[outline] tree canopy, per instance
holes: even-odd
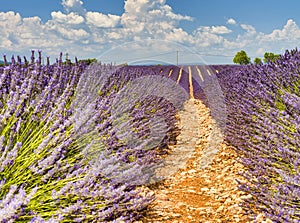
[[[280,57],[280,56],[279,54],[275,54],[271,52],[266,52],[264,55],[264,61],[265,63],[272,62],[276,62],[274,61]]]
[[[250,57],[248,57],[247,53],[243,50],[239,51],[241,52],[237,52],[233,60],[234,63],[244,65],[249,64],[251,60]]]
[[[98,62],[96,58],[87,58],[89,59],[84,59],[78,61],[80,62],[84,62],[88,64],[86,65],[89,65],[93,63],[97,63]]]
[[[263,61],[261,58],[256,57],[253,62],[255,64],[260,64],[265,63],[274,62],[278,59],[280,58],[280,54],[275,54],[271,52],[266,52],[264,55]],[[244,50],[240,50],[242,51],[237,52],[234,57],[233,61],[235,64],[239,64],[243,65],[250,64],[251,62],[250,56],[249,58],[247,54]]]
[[[253,64],[262,64],[262,60],[260,58],[256,57],[253,62],[255,63]]]

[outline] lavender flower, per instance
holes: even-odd
[[[292,50],[291,52],[287,51],[281,58],[274,63],[269,63],[265,65],[238,66],[226,67],[226,69],[218,68],[220,71],[218,75],[221,85],[225,93],[228,110],[228,117],[227,130],[226,135],[228,143],[235,146],[237,151],[240,155],[242,164],[249,170],[243,175],[249,182],[240,184],[240,189],[252,195],[252,198],[244,202],[244,207],[250,214],[254,214],[253,207],[261,211],[272,220],[280,222],[298,222],[300,217],[299,206],[300,206],[299,195],[300,188],[299,181],[299,132],[299,102],[300,96],[298,87],[300,80],[299,71],[300,59],[298,50]]]

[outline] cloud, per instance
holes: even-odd
[[[224,26],[202,26],[196,29],[201,32],[207,32],[215,34],[227,34],[232,32],[233,31]]]
[[[0,15],[1,20],[0,25],[1,32],[0,39],[0,49],[6,51],[19,52],[28,51],[33,48],[48,48],[52,47],[56,45],[57,37],[49,32],[42,23],[40,18],[36,16],[34,17],[22,18],[19,13],[9,12],[1,12]]]
[[[7,29],[10,30],[9,27],[10,26],[6,27],[6,25],[10,24],[12,26],[16,26],[21,25],[22,21],[22,19],[19,13],[16,13],[12,11],[7,11],[9,12],[0,12],[0,17],[1,21],[0,26],[4,27],[2,28],[7,28],[4,31]],[[2,33],[2,30],[1,31]]]
[[[211,32],[215,34],[227,34],[232,32],[233,31],[224,26],[212,26],[211,28]]]
[[[250,25],[245,24],[241,24],[241,28],[245,30],[247,33],[248,34],[252,35],[257,33],[256,32],[256,31],[254,27]]]
[[[83,2],[80,0],[63,0],[62,3],[62,4],[64,8],[67,12],[71,12],[84,13],[86,11],[83,7]]]
[[[189,16],[185,16],[178,14],[173,13],[172,9],[169,5],[165,5],[165,1],[159,0],[126,0],[125,2],[124,9],[125,11],[121,17],[121,24],[130,31],[134,33],[141,32],[145,32],[148,34],[154,34],[163,30],[171,32],[173,28],[175,28],[179,21],[183,20],[192,21],[193,19]]]
[[[233,18],[229,18],[226,23],[232,25],[233,25],[237,24],[235,20]]]
[[[232,32],[233,31],[224,26],[202,26],[198,28],[193,32],[192,37],[196,46],[199,47],[207,47],[215,45],[219,46],[220,44],[224,43],[225,38],[221,35],[226,34],[227,34]]]
[[[282,30],[276,29],[266,36],[269,40],[275,41],[282,40],[289,40],[293,41],[294,40],[298,40],[300,37],[300,31],[298,26],[295,21],[294,21],[291,19],[289,19],[286,24],[283,28]]]
[[[256,50],[256,54],[258,55],[262,55],[267,51],[263,48],[259,48]]]
[[[207,26],[203,26],[194,31],[192,35],[193,35],[194,43],[199,47],[208,47],[213,45],[217,45],[222,43],[224,39],[222,36],[215,33],[214,32],[219,29]]]
[[[81,16],[73,12],[69,13],[70,14],[65,14],[59,11],[57,12],[53,12],[51,13],[52,19],[60,23],[71,24],[80,24],[84,22],[84,18]]]
[[[176,14],[172,12],[172,8],[168,5],[164,5],[159,9],[161,9],[161,13],[162,11],[165,15],[167,17],[173,20],[182,20],[193,21],[193,18],[189,16],[185,16],[178,14]]]
[[[165,40],[169,41],[178,42],[189,42],[194,41],[192,37],[185,31],[181,28],[175,28],[169,33],[167,33],[169,34],[165,36]]]
[[[105,27],[103,28],[116,27],[120,22],[120,16],[108,14],[109,15],[102,14],[104,13],[94,12],[87,12],[86,17],[87,21],[87,25],[88,24],[98,27]]]

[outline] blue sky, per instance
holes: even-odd
[[[148,61],[159,61],[163,63],[176,63],[177,53],[179,63],[205,63],[209,64],[226,63],[232,63],[232,59],[236,51],[245,50],[252,59],[256,57],[263,57],[264,52],[282,53],[287,49],[299,48],[300,32],[299,26],[300,22],[300,2],[296,0],[278,1],[268,1],[206,0],[124,0],[42,0],[0,0],[0,54],[5,53],[9,56],[14,55],[29,56],[31,49],[42,50],[44,56],[49,56],[53,61],[62,52],[68,55],[71,60],[76,56],[80,58],[96,58],[102,62],[133,63]]]

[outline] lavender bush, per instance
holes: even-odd
[[[247,179],[247,183],[240,183],[240,189],[252,195],[253,196],[244,202],[244,206],[248,213],[255,218],[253,210],[258,210],[274,221],[277,222],[300,222],[300,170],[300,133],[299,129],[300,119],[300,95],[299,91],[300,81],[300,54],[298,50],[288,51],[278,60],[274,63],[244,66],[219,67],[220,72],[218,76],[226,98],[228,116],[227,131],[227,140],[230,144],[235,146],[240,156],[242,164],[246,167],[247,171],[243,176]]]
[[[7,64],[7,59],[4,55],[5,66],[0,68],[0,205],[0,222],[99,222],[122,221],[131,222],[140,217],[142,212],[153,201],[153,197],[141,191],[138,186],[150,182],[155,176],[155,163],[159,162],[157,155],[164,154],[167,145],[174,142],[177,133],[175,113],[186,98],[179,100],[177,105],[159,95],[149,95],[126,108],[126,117],[117,117],[115,99],[126,84],[135,79],[147,75],[142,68],[124,68],[95,64],[91,66],[77,62],[73,63],[62,63],[62,53],[55,64],[50,65],[48,57],[46,66],[41,64],[41,52],[36,60],[33,51],[30,62],[12,57],[11,64]],[[126,137],[124,129],[130,131],[135,138]],[[164,133],[163,138],[159,138],[155,131]],[[154,76],[160,72],[153,71],[150,75]]]

